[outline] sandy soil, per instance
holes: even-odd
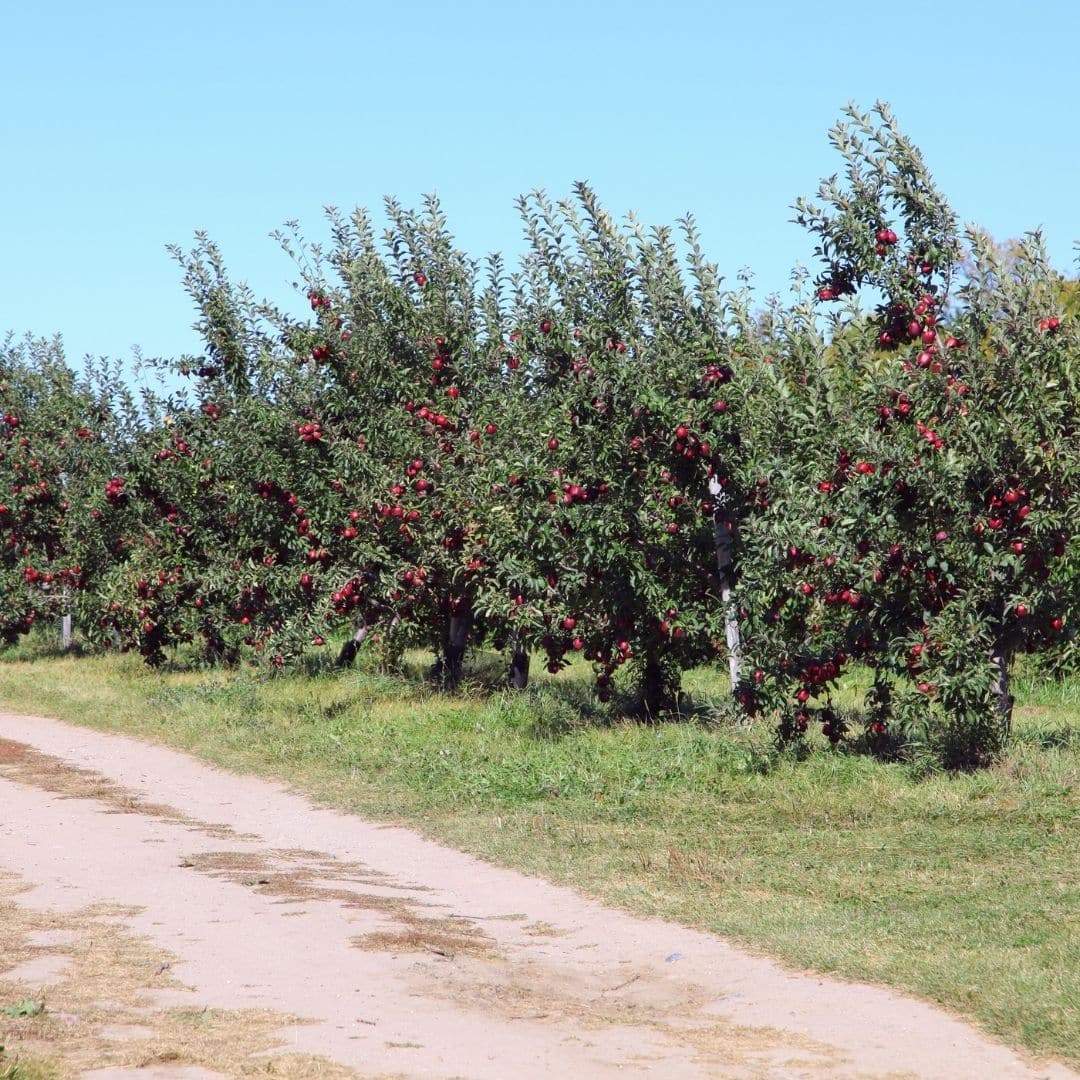
[[[13,1051],[50,1055],[74,1076],[105,1080],[217,1080],[221,1077],[394,1077],[483,1080],[622,1077],[695,1078],[1080,1078],[1060,1063],[1031,1063],[940,1010],[883,989],[790,972],[704,933],[620,913],[548,883],[488,865],[409,832],[322,809],[271,782],[224,773],[163,747],[41,719],[0,713],[0,1005],[31,1003],[24,1016],[0,1015],[0,1041]]]

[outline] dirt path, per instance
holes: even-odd
[[[41,719],[0,714],[0,1005],[45,1002],[37,1015],[0,1016],[0,1045],[61,1060],[72,1075],[100,1080],[203,1080],[225,1076],[467,1078],[471,1080],[632,1077],[681,1078],[1074,1078],[1079,1075],[1055,1063],[1036,1067],[938,1010],[879,988],[790,973],[706,934],[613,911],[558,887],[477,861],[402,830],[321,809],[274,783],[225,773],[158,746]]]

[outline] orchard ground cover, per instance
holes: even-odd
[[[1012,744],[993,767],[970,772],[940,771],[932,761],[892,763],[813,737],[799,751],[777,752],[768,724],[732,725],[722,704],[727,686],[713,670],[694,670],[685,680],[696,707],[681,723],[648,724],[617,719],[630,686],[618,687],[610,711],[590,700],[586,665],[537,679],[523,696],[490,692],[498,661],[483,655],[457,693],[436,692],[422,676],[423,656],[409,653],[402,673],[388,676],[362,661],[358,671],[319,670],[268,677],[256,669],[149,671],[133,657],[56,657],[30,641],[0,665],[0,695],[8,707],[154,738],[233,768],[279,777],[336,806],[413,826],[463,849],[559,881],[635,911],[656,914],[721,933],[802,967],[890,984],[944,1004],[1018,1047],[1079,1062],[1077,1002],[1080,998],[1080,872],[1074,843],[1080,811],[1080,686],[1020,675]],[[865,689],[866,675],[854,668],[842,681],[839,710],[854,704]]]
[[[55,1080],[58,1074],[49,1063],[40,1061],[33,1062],[25,1060],[6,1060],[3,1054],[3,1048],[0,1046],[0,1080]]]

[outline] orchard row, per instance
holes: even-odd
[[[366,214],[330,215],[331,244],[318,248],[289,233],[280,239],[300,270],[312,313],[299,319],[256,301],[228,278],[216,247],[202,235],[192,252],[177,251],[207,353],[167,365],[165,384],[184,388],[135,397],[108,368],[75,377],[54,342],[7,342],[0,357],[1,633],[9,641],[70,606],[90,639],[160,661],[173,646],[195,647],[206,659],[286,666],[347,628],[346,660],[359,648],[431,647],[440,679],[453,685],[469,643],[505,650],[512,685],[525,685],[531,655],[555,673],[577,654],[592,663],[601,699],[624,666],[632,673],[642,711],[657,715],[676,706],[682,670],[708,661],[728,664],[740,708],[774,716],[784,740],[815,726],[836,741],[846,734],[830,694],[852,663],[874,672],[864,736],[885,741],[918,733],[956,760],[994,750],[1009,730],[1008,670],[1019,650],[1069,654],[1078,597],[1077,335],[1071,286],[1049,268],[1037,235],[1002,249],[976,230],[961,231],[918,156],[883,106],[874,121],[853,111],[831,134],[849,178],[795,204],[824,268],[792,301],[753,309],[748,292],[725,290],[687,218],[677,231],[616,225],[585,186],[559,205],[537,195],[520,201],[529,252],[512,272],[496,256],[479,265],[456,250],[436,202],[415,213],[388,202],[389,231],[378,237]]]

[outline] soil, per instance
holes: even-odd
[[[276,783],[221,771],[157,745],[43,719],[0,713],[0,1007],[0,1040],[7,1064],[17,1053],[51,1060],[61,1076],[93,1080],[212,1080],[247,1076],[528,1080],[551,1077],[735,1078],[1080,1080],[1080,1075],[1057,1062],[1034,1063],[931,1005],[876,987],[790,971],[706,933],[615,911],[560,887],[479,861],[402,829],[323,809]]]

